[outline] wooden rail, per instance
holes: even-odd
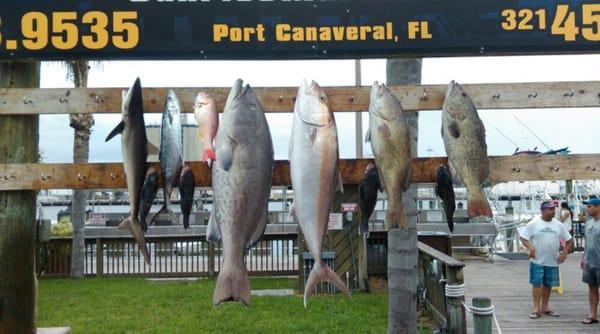
[[[94,164],[0,164],[0,191],[52,189],[120,189],[127,188],[122,163],[96,163]],[[592,179],[600,178],[600,154],[559,156],[545,155],[498,156],[490,158],[490,172],[489,181],[493,183],[510,181]],[[435,181],[435,171],[439,164],[446,163],[447,158],[418,158],[413,161],[413,183],[430,183]],[[358,184],[362,180],[364,169],[371,159],[358,159],[356,160],[341,160],[341,166],[342,178],[345,184]],[[189,166],[193,167],[197,187],[211,186],[210,171],[204,162],[191,162]],[[289,163],[285,161],[276,161],[273,177],[273,185],[290,185]],[[160,170],[159,164],[153,163],[154,167]]]
[[[462,303],[465,297],[454,298],[446,297],[445,292],[445,284],[463,284],[463,268],[465,264],[419,241],[418,246],[419,251],[418,272],[418,277],[421,288],[425,289],[425,303],[436,319],[449,333],[466,334],[466,315]]]
[[[512,83],[492,84],[478,84],[464,85],[465,89],[480,109],[563,108],[568,107],[598,107],[600,103],[600,81],[581,82]],[[42,89],[12,89],[0,89],[0,114],[7,115],[90,113],[119,113],[121,108],[121,88],[78,88]],[[412,86],[395,86],[391,88],[402,103],[404,109],[408,111],[423,110],[441,110],[447,85],[414,85]],[[367,111],[369,103],[370,86],[364,87],[324,87],[330,99],[330,107],[337,112],[348,112]],[[271,87],[267,88],[254,88],[266,112],[277,113],[292,111],[298,87]],[[196,94],[200,91],[207,91],[214,96],[217,106],[217,110],[222,111],[230,88],[191,87],[174,89],[178,96],[185,112],[191,112]],[[162,113],[167,88],[145,88],[143,93],[145,113]]]

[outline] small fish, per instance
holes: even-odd
[[[203,92],[199,92],[196,98],[194,108],[194,112],[198,125],[200,138],[203,140],[203,149],[202,160],[207,162],[210,168],[212,166],[212,162],[215,161],[216,157],[214,149],[214,141],[217,133],[219,121],[218,113],[217,113],[215,101],[210,94]]]
[[[456,208],[455,197],[451,173],[447,166],[441,164],[436,171],[436,181],[435,192],[438,197],[443,201],[444,210],[446,215],[447,223],[450,231],[453,232],[454,223],[453,222],[453,216]]]
[[[143,184],[140,203],[139,214],[140,222],[144,231],[147,232],[148,226],[146,220],[158,191],[159,185],[159,177],[157,172],[154,167],[150,167],[147,172],[145,180]]]
[[[169,90],[162,114],[160,151],[159,156],[160,163],[164,187],[163,191],[164,199],[164,206],[151,218],[151,223],[162,213],[166,213],[174,223],[178,223],[178,219],[170,208],[171,197],[172,189],[176,186],[180,176],[183,163],[183,139],[182,135],[183,131],[181,117],[181,107],[178,99],[173,90]]]
[[[492,211],[486,196],[483,191],[483,185],[489,174],[489,159],[487,153],[487,145],[485,139],[485,129],[474,104],[461,86],[453,80],[449,85],[443,105],[442,118],[442,135],[449,162],[449,166],[466,186],[468,194],[468,217],[487,216],[492,218]]]
[[[147,264],[151,264],[148,250],[145,241],[142,225],[138,219],[139,215],[139,206],[142,189],[147,169],[148,143],[143,115],[143,104],[141,83],[138,77],[131,88],[127,91],[123,92],[122,113],[122,120],[110,133],[106,138],[106,142],[121,133],[121,145],[130,205],[130,216],[121,222],[118,229],[128,229],[136,241]]]
[[[183,217],[183,225],[185,229],[189,229],[189,219],[194,199],[195,184],[195,180],[194,175],[192,170],[189,166],[185,165],[182,169],[181,174],[179,180],[180,204],[181,210]]]
[[[365,170],[363,179],[359,185],[358,189],[360,210],[361,214],[361,221],[359,229],[359,234],[369,236],[369,220],[377,202],[378,193],[381,189],[377,168],[373,163],[369,163]]]

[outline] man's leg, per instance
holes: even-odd
[[[544,313],[548,311],[549,310],[548,306],[549,300],[551,293],[552,288],[549,286],[543,286],[542,291],[543,289],[542,295],[542,299],[540,309],[541,309],[541,313]]]
[[[597,319],[597,310],[599,299],[599,288],[600,287],[596,286],[589,285],[589,299],[590,311],[589,318],[592,319]]]
[[[541,307],[541,304],[543,292],[543,287],[541,286],[535,287],[537,286],[532,286],[533,304],[533,312],[536,313],[540,313],[540,315],[542,311]]]

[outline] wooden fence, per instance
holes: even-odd
[[[204,236],[172,236],[168,237],[147,237],[146,242],[150,253],[151,265],[145,263],[133,239],[129,237],[109,238],[92,238],[86,239],[85,252],[85,275],[90,276],[132,276],[155,277],[212,277],[220,271],[222,256],[222,249],[220,244],[216,245],[206,241]],[[265,235],[261,241],[247,253],[245,260],[250,276],[294,276],[298,274],[299,267],[298,258],[298,243],[297,234],[288,234]],[[70,276],[70,250],[72,242],[72,238],[52,238],[50,242],[39,250],[41,266],[46,276]]]

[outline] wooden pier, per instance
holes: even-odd
[[[570,254],[565,263],[560,268],[564,290],[564,294],[560,295],[554,292],[551,296],[549,308],[559,314],[559,318],[544,316],[534,320],[527,318],[532,310],[531,288],[528,282],[529,274],[529,260],[507,260],[501,257],[495,256],[494,263],[489,263],[479,259],[470,259],[465,261],[464,274],[466,289],[466,303],[471,305],[473,297],[489,297],[495,306],[496,314],[503,333],[526,333],[530,334],[541,333],[545,334],[558,333],[564,334],[571,333],[600,333],[600,324],[588,325],[581,324],[589,312],[587,286],[581,280],[581,270],[578,264],[582,253]],[[472,333],[472,315],[467,314],[469,333]]]

